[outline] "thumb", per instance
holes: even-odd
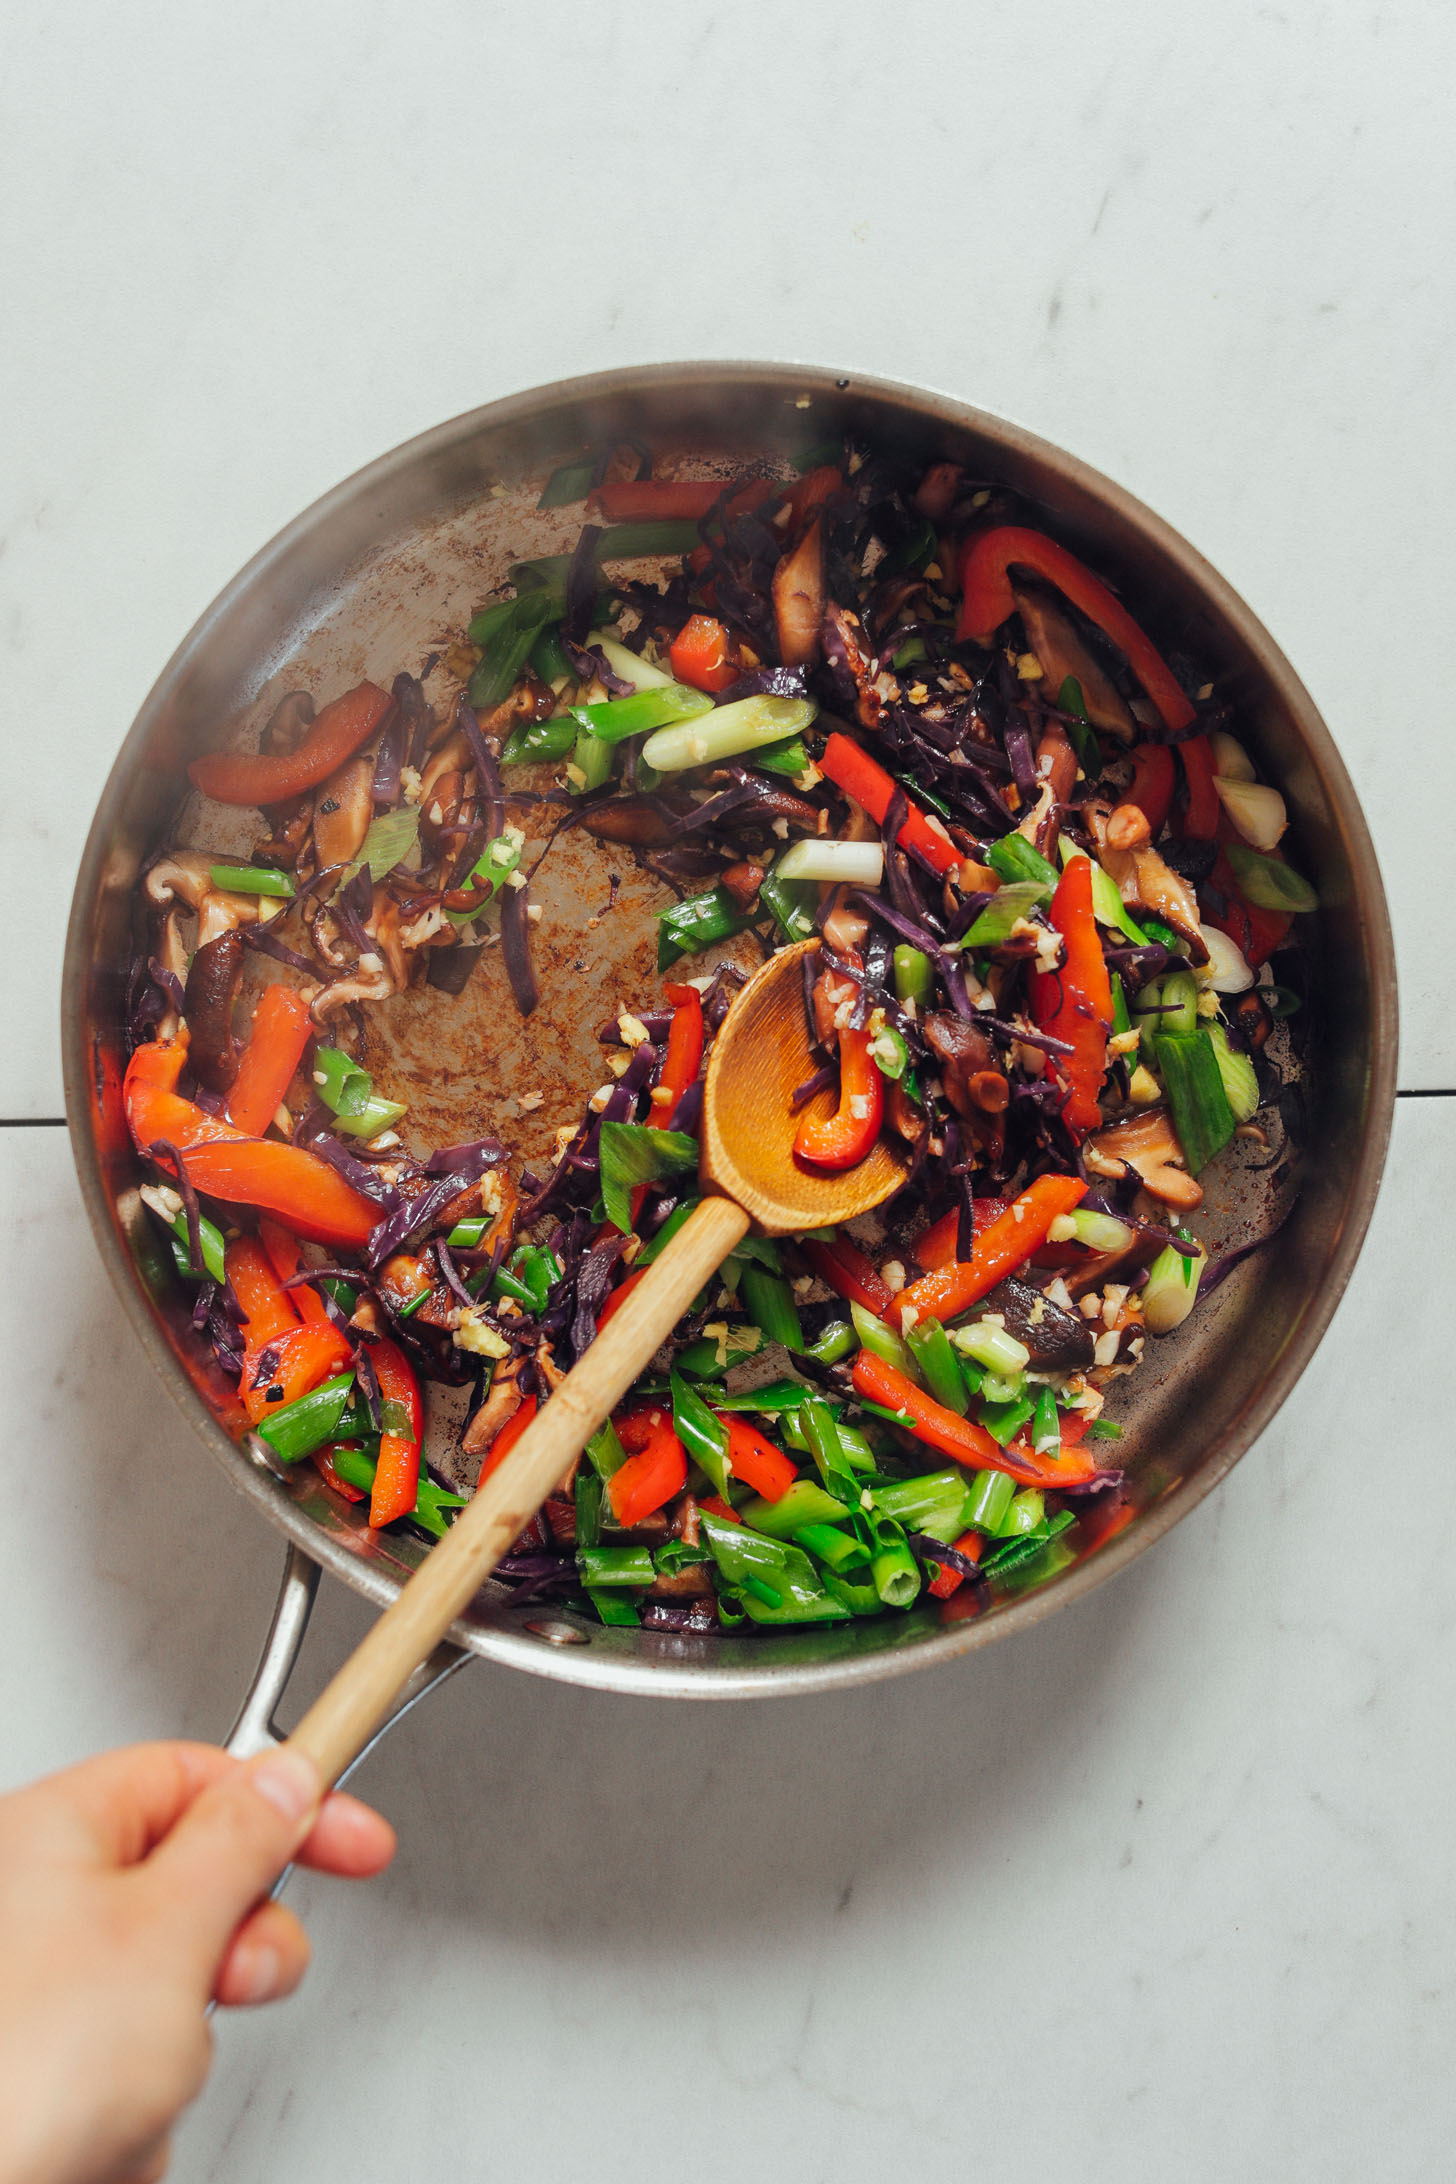
[[[233,1769],[201,1794],[147,1860],[144,1872],[157,1917],[191,1959],[208,1987],[233,1932],[250,1908],[267,1892],[309,1833],[325,1790],[317,1770],[306,1754],[281,1747]]]

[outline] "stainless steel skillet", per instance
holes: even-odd
[[[279,1478],[223,1430],[229,1390],[192,1334],[181,1299],[156,1285],[144,1248],[137,1168],[120,1114],[121,1016],[140,866],[188,817],[182,766],[299,684],[325,696],[366,674],[383,681],[443,649],[522,552],[560,544],[562,519],[531,514],[541,478],[584,447],[627,438],[722,465],[787,456],[848,428],[923,461],[948,456],[1039,501],[1059,536],[1084,552],[1220,675],[1240,706],[1240,729],[1289,800],[1299,863],[1319,889],[1323,909],[1305,924],[1310,971],[1299,1199],[1286,1226],[1118,1391],[1134,1487],[1115,1531],[1089,1515],[1064,1566],[1028,1589],[871,1622],[746,1638],[607,1629],[482,1595],[434,1666],[437,1674],[474,1653],[583,1684],[663,1696],[732,1697],[833,1688],[945,1660],[1043,1617],[1124,1566],[1206,1495],[1265,1427],[1312,1355],[1354,1265],[1378,1187],[1393,1112],[1397,1027],[1393,944],[1375,854],[1341,759],[1306,690],[1249,609],[1192,548],[1119,487],[1029,433],[944,396],[818,369],[751,364],[690,364],[604,374],[514,396],[450,422],[380,459],[306,511],[234,580],[178,648],[125,739],[91,829],[73,899],[61,1003],[67,1106],[84,1199],[110,1276],[149,1357],[232,1481],[291,1542],[278,1623],[240,1730],[254,1741],[266,1732],[322,1566],[384,1605],[425,1548],[372,1535],[312,1477]],[[666,897],[620,853],[573,832],[555,847],[536,884],[541,1008],[523,1026],[488,955],[459,1000],[423,990],[399,997],[370,1026],[372,1065],[408,1092],[417,1143],[448,1142],[492,1128],[537,1153],[602,1075],[594,1027],[619,1006],[656,990],[651,913]],[[1241,1168],[1214,1182],[1207,1208],[1216,1237],[1236,1242],[1269,1222],[1268,1179]],[[617,909],[595,925],[615,871],[622,876]]]

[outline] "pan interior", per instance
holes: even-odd
[[[568,1646],[529,1630],[562,1625],[487,1589],[457,1630],[468,1646],[541,1672],[638,1689],[706,1694],[809,1687],[942,1657],[1043,1613],[1127,1560],[1209,1490],[1272,1414],[1310,1354],[1352,1266],[1378,1179],[1394,1091],[1394,977],[1379,873],[1343,768],[1308,696],[1254,618],[1188,547],[1115,487],[1014,428],[928,395],[765,367],[685,367],[674,373],[618,375],[493,405],[385,458],[309,511],[246,570],[179,649],[140,715],[104,794],[78,884],[68,953],[64,1027],[73,1140],[102,1250],[143,1339],[240,1487],[308,1551],[374,1598],[386,1600],[426,1551],[422,1542],[374,1536],[311,1472],[283,1479],[257,1469],[226,1429],[237,1409],[151,1244],[119,1104],[121,1013],[141,863],[166,839],[231,855],[257,842],[258,818],[181,795],[185,760],[224,741],[249,742],[285,690],[306,688],[321,702],[365,676],[384,683],[436,661],[426,688],[438,706],[457,685],[450,657],[465,624],[521,557],[571,545],[581,510],[536,511],[540,484],[559,461],[634,436],[694,475],[786,466],[800,449],[849,429],[923,460],[948,457],[1040,500],[1059,535],[1089,553],[1238,694],[1241,732],[1290,803],[1296,859],[1314,877],[1324,908],[1306,924],[1310,974],[1302,1078],[1286,1102],[1296,1147],[1246,1145],[1214,1169],[1200,1226],[1216,1251],[1267,1232],[1298,1183],[1297,1204],[1274,1243],[1241,1265],[1178,1338],[1150,1345],[1142,1368],[1116,1385],[1108,1410],[1123,1423],[1132,1492],[1116,1509],[1093,1502],[1058,1550],[995,1588],[878,1621],[745,1638],[610,1630],[582,1623]],[[366,1011],[363,1057],[388,1093],[410,1102],[403,1134],[420,1151],[493,1131],[539,1172],[605,1072],[598,1025],[657,996],[654,916],[672,897],[627,851],[573,828],[556,835],[532,882],[540,1005],[527,1022],[515,1011],[498,952],[488,948],[459,998],[421,987]],[[463,1394],[432,1389],[432,1452],[450,1470]],[[548,821],[526,818],[529,862],[546,850]],[[749,969],[758,958],[750,935],[728,946]]]

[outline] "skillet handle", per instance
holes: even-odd
[[[294,1544],[287,1549],[282,1579],[270,1626],[254,1676],[224,1747],[231,1755],[245,1759],[283,1742],[286,1733],[277,1726],[276,1716],[301,1649],[319,1585],[320,1568]],[[407,1681],[395,1705],[344,1771],[351,1773],[391,1726],[429,1693],[464,1666],[470,1657],[464,1650],[446,1642],[439,1645]]]

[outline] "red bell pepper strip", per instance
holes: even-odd
[[[379,1208],[357,1193],[322,1160],[282,1141],[216,1140],[185,1149],[185,1166],[195,1188],[212,1196],[278,1214],[298,1233],[314,1241],[355,1249],[363,1247],[380,1217]]]
[[[665,985],[666,996],[675,1006],[659,1080],[651,1094],[651,1123],[660,1128],[670,1127],[672,1116],[685,1092],[697,1080],[704,1047],[704,1023],[701,993],[693,986],[673,983]],[[638,1209],[633,1207],[634,1220]]]
[[[373,734],[394,702],[388,693],[366,680],[324,708],[314,719],[299,745],[290,753],[211,753],[191,763],[188,777],[203,794],[225,805],[262,807],[286,801],[323,782]]]
[[[505,1459],[537,1414],[538,1398],[528,1395],[497,1433],[482,1461],[476,1487],[477,1492]]]
[[[883,823],[898,784],[857,742],[837,730],[831,734],[819,764],[821,772],[879,823]],[[918,855],[938,876],[959,869],[964,855],[951,841],[942,826],[911,803],[898,838],[899,846]]]
[[[699,1508],[726,1521],[737,1523],[742,1522],[737,1513],[718,1495],[709,1495],[701,1498],[698,1504]]]
[[[186,1029],[175,1040],[153,1042],[136,1049],[128,1065],[123,1092],[128,1121],[138,1148],[145,1155],[159,1139],[178,1147],[193,1187],[231,1203],[249,1204],[280,1216],[292,1230],[319,1242],[360,1248],[379,1219],[379,1210],[317,1157],[285,1142],[253,1140],[221,1118],[212,1116],[174,1091],[187,1057]]]
[[[920,1317],[932,1316],[948,1324],[1024,1263],[1045,1240],[1049,1228],[1059,1215],[1071,1212],[1086,1193],[1088,1185],[1077,1177],[1050,1175],[1035,1179],[1004,1213],[976,1236],[970,1261],[955,1261],[907,1286],[893,1299],[886,1317],[900,1325],[906,1310],[913,1307]]]
[[[244,1317],[244,1339],[247,1350],[260,1350],[272,1342],[297,1331],[301,1324],[299,1315],[260,1237],[246,1235],[235,1238],[225,1249],[225,1270]]]
[[[597,1317],[598,1332],[605,1326],[631,1293],[645,1277],[648,1268],[629,1272],[609,1295]]]
[[[963,1573],[945,1565],[940,1565],[927,1585],[927,1591],[932,1597],[943,1599],[954,1593],[964,1580]],[[983,1549],[980,1535],[971,1530],[961,1535],[952,1543],[956,1551],[979,1565]]]
[[[837,1111],[826,1118],[804,1117],[793,1144],[796,1157],[838,1171],[855,1165],[867,1156],[878,1135],[884,1111],[883,1078],[871,1055],[872,1034],[866,1029],[846,1028],[839,1033],[840,1090]]]
[[[302,1058],[311,1030],[308,1004],[296,990],[278,983],[267,987],[256,1008],[249,1040],[239,1061],[238,1073],[227,1099],[228,1118],[244,1135],[261,1137],[273,1121]]]
[[[588,498],[607,522],[652,521],[662,519],[703,520],[721,498],[729,481],[720,479],[686,480],[649,479],[609,480],[594,488]],[[725,505],[730,516],[745,513],[765,502],[776,490],[775,481],[755,478],[736,491]]]
[[[733,1475],[769,1503],[779,1501],[798,1477],[797,1469],[791,1460],[762,1434],[748,1419],[735,1414],[715,1414],[727,1432],[729,1468]]]
[[[1133,771],[1131,783],[1125,793],[1125,800],[1138,806],[1146,817],[1151,835],[1155,840],[1167,819],[1176,777],[1171,749],[1163,744],[1145,742],[1138,745],[1133,755]]]
[[[710,616],[694,613],[668,648],[673,673],[679,682],[710,693],[717,693],[730,686],[738,674],[727,658],[728,640],[724,624]]]
[[[326,1320],[319,1323],[302,1322],[261,1239],[244,1235],[228,1245],[225,1260],[227,1274],[244,1314],[245,1358],[239,1393],[250,1420],[256,1425],[282,1404],[296,1400],[346,1365],[352,1353],[347,1339]],[[272,1353],[272,1367],[259,1385],[258,1366],[265,1352]]]
[[[303,1262],[298,1239],[279,1224],[264,1217],[259,1224],[260,1239],[280,1284],[286,1284],[301,1271]],[[332,1324],[319,1292],[309,1283],[302,1283],[285,1293],[301,1319],[308,1322]]]
[[[1098,1095],[1106,1076],[1107,1042],[1112,1029],[1113,1011],[1110,981],[1094,914],[1091,859],[1078,857],[1065,868],[1048,911],[1051,924],[1063,935],[1066,959],[1059,973],[1032,973],[1027,984],[1033,1020],[1043,1030],[1073,1046],[1072,1054],[1056,1056],[1052,1065],[1068,1091],[1063,1116],[1074,1134],[1081,1138],[1101,1125]]]
[[[907,1429],[917,1439],[970,1468],[1000,1470],[1022,1484],[1054,1488],[1089,1484],[1101,1474],[1094,1458],[1080,1450],[1057,1459],[1040,1456],[1021,1443],[1004,1449],[983,1426],[942,1406],[892,1366],[868,1350],[861,1350],[855,1358],[852,1377],[857,1392],[868,1400],[908,1416]]]
[[[671,1413],[652,1403],[617,1414],[612,1422],[623,1447],[629,1451],[628,1460],[610,1477],[605,1491],[615,1519],[624,1530],[633,1528],[683,1489],[687,1479],[687,1456],[671,1424]]]
[[[958,1238],[958,1213],[953,1209],[914,1238],[911,1248],[914,1259],[926,1273],[937,1270],[955,1261]],[[1043,1243],[1032,1255],[1034,1264],[1043,1267],[1062,1267],[1076,1265],[1086,1259],[1086,1249],[1073,1240],[1063,1244]],[[978,1233],[1004,1213],[1011,1201],[995,1196],[974,1199],[975,1228]]]
[[[815,1275],[847,1302],[855,1302],[878,1315],[883,1315],[892,1300],[892,1293],[870,1261],[842,1236],[837,1236],[832,1244],[806,1238],[800,1241],[798,1248]],[[954,1250],[954,1238],[952,1234],[952,1257]]]
[[[1222,806],[1216,790],[1213,754],[1208,738],[1201,735],[1188,739],[1178,747],[1187,786],[1187,800],[1181,828],[1185,836],[1201,839],[1213,839],[1217,834],[1222,814]]]
[[[376,1530],[412,1512],[416,1504],[420,1474],[423,1412],[418,1384],[413,1370],[401,1350],[391,1339],[381,1337],[371,1344],[370,1353],[383,1401],[400,1407],[404,1415],[403,1424],[385,1425],[370,1502],[369,1527]]]
[[[1185,727],[1195,718],[1195,710],[1159,652],[1111,591],[1085,565],[1044,533],[1017,526],[996,526],[968,540],[962,550],[960,569],[962,599],[956,638],[987,644],[1016,608],[1009,573],[1011,565],[1025,567],[1057,588],[1119,647],[1169,731]]]

